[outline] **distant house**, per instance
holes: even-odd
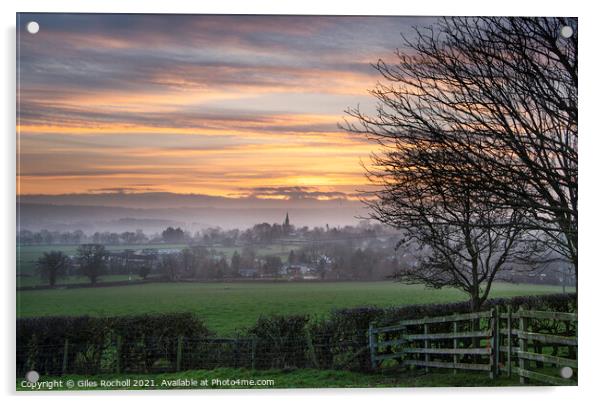
[[[239,273],[241,277],[250,278],[254,278],[258,276],[259,274],[259,270],[254,268],[245,268],[239,270]]]
[[[175,248],[163,248],[155,250],[157,251],[155,252],[160,255],[168,255],[180,253],[182,250],[183,249]]]
[[[314,269],[305,265],[291,265],[285,268],[285,272],[289,279],[299,280],[302,279],[316,279],[317,277]]]
[[[121,252],[108,252],[105,257],[105,258],[110,264],[130,269],[136,269],[145,266],[152,268],[156,267],[157,260],[157,256],[154,252],[150,252],[147,250],[125,250]]]

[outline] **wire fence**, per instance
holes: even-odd
[[[138,340],[125,342],[118,338],[111,338],[101,344],[89,343],[70,343],[68,339],[62,344],[42,344],[30,343],[26,346],[18,346],[16,352],[17,376],[21,377],[32,369],[44,375],[60,376],[66,374],[112,374],[129,373],[134,374],[175,372],[196,369],[234,368],[267,369],[319,368],[328,369],[370,370],[370,353],[367,347],[366,333],[342,337],[331,334],[307,335],[297,339],[286,338],[282,339],[274,338],[269,340],[256,338],[192,338],[188,337],[168,338],[142,338]]]

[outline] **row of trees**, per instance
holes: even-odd
[[[20,230],[17,234],[17,243],[21,245],[81,244],[130,245],[153,243],[180,243],[201,244],[207,246],[220,246],[231,247],[237,245],[265,245],[292,238],[307,240],[337,239],[347,237],[370,237],[390,233],[390,229],[377,223],[369,223],[364,221],[355,226],[331,227],[327,226],[310,228],[306,226],[297,228],[290,225],[259,223],[248,229],[233,229],[225,230],[218,227],[208,228],[193,234],[178,227],[168,227],[159,234],[146,235],[142,230],[120,232],[98,232],[87,234],[80,230],[62,232],[45,230],[34,232],[24,229]]]
[[[79,246],[74,257],[70,257],[61,251],[51,251],[43,253],[36,263],[38,273],[51,286],[55,286],[59,280],[73,273],[87,277],[92,284],[96,284],[100,278],[110,270],[112,274],[130,274],[134,273],[145,279],[153,272],[162,279],[172,281],[182,279],[221,279],[225,277],[240,277],[239,271],[244,268],[260,269],[262,273],[276,275],[282,267],[283,263],[280,257],[276,256],[257,257],[255,250],[251,248],[245,248],[241,253],[235,251],[230,260],[223,254],[218,253],[203,246],[186,247],[182,251],[156,255],[152,261],[147,261],[142,264],[119,265],[115,266],[111,261],[111,256],[101,244],[84,244]]]
[[[253,276],[272,277],[279,277],[282,270],[292,267],[303,266],[310,270],[313,275],[321,279],[344,280],[381,280],[392,274],[398,266],[398,260],[396,256],[387,253],[387,249],[382,246],[377,249],[366,247],[359,247],[347,242],[339,242],[323,244],[310,244],[289,252],[287,260],[283,260],[280,255],[269,255],[259,256],[254,248],[250,247],[243,248],[242,252],[235,251],[229,259],[225,255],[203,247],[193,247],[187,248],[178,253],[165,254],[160,257],[157,273],[167,280],[190,279],[210,280],[241,277],[243,271],[253,270]]]
[[[230,260],[223,254],[207,254],[208,251],[202,251],[203,247],[200,249],[194,248],[186,249],[179,253],[174,253],[161,256],[159,260],[158,273],[164,280],[173,281],[184,279],[215,280],[227,278],[237,278],[241,276],[240,269],[258,269],[262,274],[270,276],[276,276],[284,264],[282,260],[279,256],[267,256],[260,259],[256,258],[253,250],[249,249],[245,251],[241,254],[237,251],[234,252]]]
[[[135,274],[145,279],[151,274],[160,279],[171,281],[186,279],[211,280],[242,277],[244,272],[251,270],[255,276],[278,277],[283,269],[290,267],[303,266],[311,270],[312,274],[322,279],[345,280],[364,280],[383,279],[394,272],[399,263],[398,258],[390,253],[391,243],[372,243],[364,241],[346,240],[326,243],[309,243],[297,249],[288,251],[288,258],[283,260],[280,255],[261,255],[251,246],[244,247],[241,251],[235,250],[231,256],[203,246],[191,246],[176,252],[158,254],[154,253],[144,254],[145,259],[137,258],[131,250],[130,254],[123,253],[111,254],[100,244],[86,244],[79,246],[75,255],[71,257],[60,251],[45,252],[37,261],[38,274],[51,286],[55,286],[60,279],[72,273],[87,277],[92,284],[96,284],[102,275]]]
[[[88,278],[92,284],[96,284],[100,277],[105,273],[106,267],[106,260],[105,262],[106,252],[104,246],[97,244],[83,244],[78,247],[74,262],[68,255],[61,251],[55,251],[45,252],[38,260],[36,264],[40,276],[48,282],[50,286],[55,286],[58,280],[69,274],[75,265],[79,274]]]
[[[70,257],[60,251],[52,251],[44,253],[37,263],[38,273],[50,286],[55,286],[60,279],[68,275],[78,275],[87,277],[94,285],[105,275],[136,275],[145,280],[150,274],[157,280],[175,281],[184,279],[215,280],[227,278],[231,279],[244,276],[263,277],[280,277],[283,270],[290,269],[289,273],[283,276],[291,276],[295,268],[302,267],[311,271],[311,275],[323,280],[382,280],[395,273],[401,268],[411,267],[419,262],[414,254],[408,252],[391,254],[392,244],[386,241],[380,243],[350,240],[336,242],[322,243],[309,243],[288,253],[287,259],[282,260],[281,255],[259,255],[253,247],[247,246],[240,252],[236,249],[230,257],[218,251],[201,246],[188,247],[181,251],[161,254],[145,254],[142,260],[132,252],[111,254],[101,245],[88,244],[80,246],[74,257]],[[530,272],[514,271],[507,273],[505,279],[529,283],[553,283],[565,285],[573,285],[565,268],[556,266],[547,271],[534,273]]]
[[[413,36],[403,38],[405,50],[397,50],[395,62],[378,61],[374,66],[384,80],[371,91],[377,102],[376,114],[366,114],[358,107],[347,110],[350,117],[342,126],[351,133],[365,135],[380,146],[365,169],[376,190],[364,193],[364,201],[372,210],[371,218],[400,230],[404,235],[398,247],[420,251],[416,264],[402,266],[395,276],[399,281],[424,284],[436,288],[451,286],[468,292],[474,311],[488,298],[493,280],[519,263],[531,269],[560,259],[570,264],[576,280],[578,271],[577,182],[578,133],[577,128],[577,20],[570,18],[454,18],[442,18],[435,26],[416,30]],[[563,27],[570,27],[571,36],[560,36]]]
[[[141,230],[131,231],[127,231],[119,233],[113,232],[96,232],[91,234],[87,234],[81,230],[69,231],[50,231],[45,229],[35,232],[25,229],[21,229],[17,234],[17,243],[21,245],[41,245],[64,244],[82,244],[86,243],[93,244],[113,245],[126,244],[143,244],[152,241],[163,241],[158,235],[152,236],[148,236]]]

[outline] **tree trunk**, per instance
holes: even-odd
[[[471,312],[474,313],[479,311],[481,307],[481,304],[478,293],[478,285],[473,290],[471,297],[470,304]],[[480,325],[480,319],[477,318],[472,320],[471,325],[471,331],[479,331]],[[476,337],[472,337],[471,344],[472,348],[479,348],[480,342],[480,338]],[[477,364],[478,360],[478,355],[472,355],[472,362]]]

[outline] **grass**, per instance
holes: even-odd
[[[82,315],[103,316],[176,312],[193,312],[200,316],[207,324],[209,328],[223,335],[233,334],[236,330],[252,325],[260,315],[275,314],[310,314],[315,317],[325,316],[334,308],[347,308],[366,305],[385,306],[450,302],[464,300],[465,295],[454,289],[434,290],[415,285],[402,285],[391,282],[291,282],[285,283],[248,282],[244,283],[154,283],[139,285],[97,288],[26,291],[17,291],[17,316],[22,317],[45,316],[77,316]],[[507,297],[561,292],[561,287],[556,286],[496,283],[490,297]]]
[[[286,388],[325,388],[392,387],[436,387],[515,386],[520,385],[517,377],[510,378],[503,376],[490,380],[487,373],[476,373],[460,372],[455,375],[451,372],[446,371],[432,372],[428,374],[410,374],[406,373],[384,374],[377,373],[369,374],[338,370],[299,369],[288,371],[275,370],[259,371],[244,369],[228,369],[222,368],[213,370],[198,370],[164,374],[150,375],[119,375],[87,376],[76,375],[57,377],[42,377],[39,381],[61,380],[64,387],[57,390],[154,389],[189,388],[205,389],[258,388],[263,389]],[[149,387],[131,386],[119,387],[101,386],[101,381],[113,381],[118,380],[123,383],[129,379],[132,385],[134,380],[145,380]],[[243,387],[239,384],[231,384],[237,380],[243,381],[250,380],[273,380],[273,386],[263,386]],[[177,380],[182,386],[183,380],[197,380],[198,386],[192,387],[173,386]],[[23,380],[18,378],[16,388],[21,391],[27,391],[32,389],[22,386]],[[75,383],[75,387],[70,388],[65,387],[69,379]],[[85,381],[87,386],[79,385]]]

